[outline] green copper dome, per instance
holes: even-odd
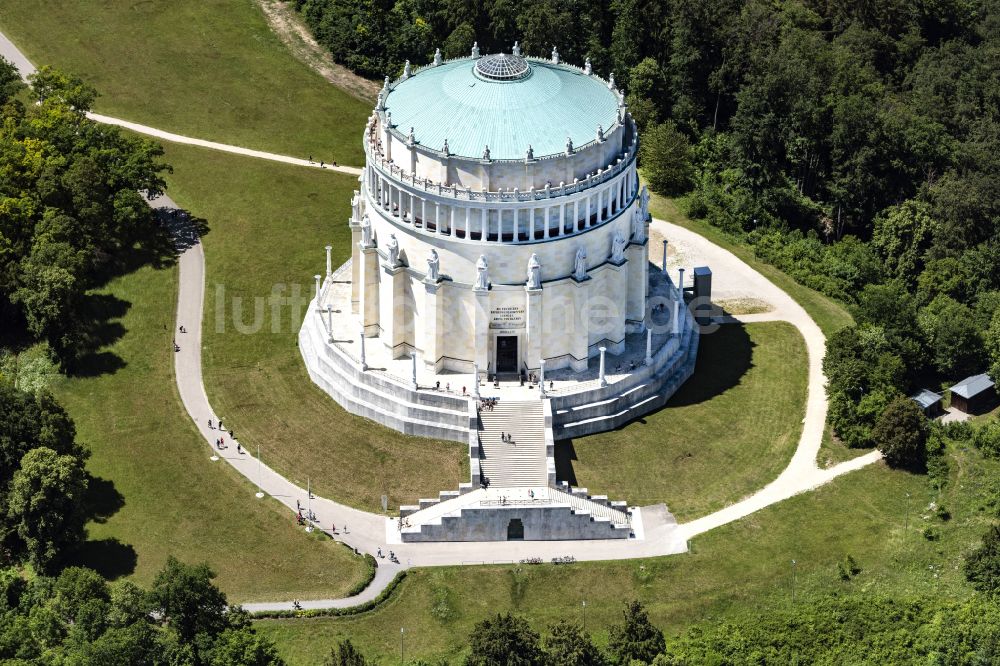
[[[430,149],[441,150],[447,140],[450,154],[479,159],[488,145],[491,159],[524,159],[530,144],[535,158],[565,152],[568,137],[577,148],[595,140],[599,124],[607,133],[617,121],[619,99],[600,78],[586,75],[578,69],[548,62],[501,54],[475,59],[462,59],[423,69],[395,86],[386,97],[385,105],[394,127],[406,135],[413,126],[415,142]]]

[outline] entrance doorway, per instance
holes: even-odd
[[[497,373],[516,373],[518,361],[518,340],[517,336],[497,336],[496,359],[496,369]]]
[[[507,540],[524,540],[524,528],[521,518],[510,519],[507,530]]]

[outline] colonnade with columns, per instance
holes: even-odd
[[[606,221],[626,207],[637,194],[640,184],[633,160],[615,177],[586,188],[579,183],[533,192],[527,200],[516,191],[501,193],[487,193],[486,197],[469,199],[467,191],[439,186],[440,192],[414,187],[370,164],[365,171],[365,190],[370,202],[400,222],[426,233],[473,241],[520,243],[561,237],[581,232]]]

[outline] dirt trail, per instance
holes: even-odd
[[[381,85],[355,74],[345,67],[334,62],[326,48],[318,44],[301,18],[287,0],[256,0],[269,25],[293,56],[318,73],[331,83],[361,100],[374,103]]]

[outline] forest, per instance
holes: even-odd
[[[920,388],[939,388],[973,373],[1000,375],[1000,83],[1000,14],[996,0],[877,0],[873,2],[725,0],[484,0],[295,0],[303,17],[336,61],[367,77],[398,76],[406,60],[426,64],[439,47],[445,57],[466,56],[475,40],[484,52],[510,49],[517,40],[526,54],[545,57],[556,45],[564,61],[580,65],[588,58],[599,75],[614,74],[642,131],[641,169],[652,190],[678,198],[689,217],[704,219],[750,245],[758,257],[782,269],[798,281],[850,306],[857,324],[832,336],[827,364],[832,426],[849,446],[873,447],[873,429],[894,399]]]

